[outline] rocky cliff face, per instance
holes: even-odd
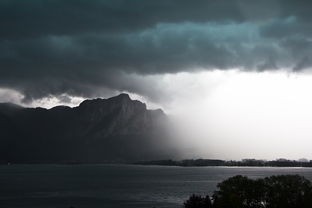
[[[0,162],[7,162],[29,163],[34,162],[81,162],[85,163],[108,162],[120,162],[150,159],[158,159],[170,157],[173,153],[169,146],[168,135],[166,131],[168,120],[166,115],[160,110],[147,110],[145,104],[139,101],[133,100],[126,94],[121,94],[118,96],[107,99],[84,100],[78,107],[71,108],[66,106],[58,106],[48,110],[41,108],[25,108],[11,104],[0,104]]]

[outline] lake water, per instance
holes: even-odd
[[[193,193],[202,194],[210,194],[215,190],[217,183],[229,177],[239,174],[248,176],[254,178],[280,174],[300,174],[312,181],[312,168],[259,168],[251,167],[247,168],[237,167],[173,167],[151,166],[119,165],[11,165],[9,166],[0,166],[0,208],[68,208],[71,206],[77,208],[175,208],[182,207],[183,202]]]

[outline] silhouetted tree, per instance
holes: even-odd
[[[312,186],[310,181],[301,176],[297,175],[281,175],[279,176],[274,176],[268,177],[264,179],[265,191],[265,198],[264,200],[267,208],[281,208],[279,207],[288,208],[312,208]]]
[[[212,206],[212,204],[209,196],[203,197],[199,195],[194,195],[194,194],[185,202],[184,203],[184,207],[187,208],[211,208]]]
[[[218,184],[218,190],[214,192],[213,199],[213,203],[212,205],[209,196],[205,198],[197,195],[192,195],[184,204],[186,208],[200,208],[204,207],[223,208],[312,208],[312,185],[310,181],[299,175],[284,175],[267,177],[263,179],[252,180],[244,176],[239,175],[230,178]],[[210,202],[204,202],[206,198]]]
[[[215,192],[213,196],[214,200],[214,207],[219,208],[260,208],[264,207],[262,202],[264,197],[263,192],[264,188],[263,184],[263,180],[251,180],[244,176],[239,175],[228,179],[219,184],[218,185],[219,190]]]

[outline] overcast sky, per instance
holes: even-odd
[[[312,87],[312,79],[310,74],[312,63],[312,17],[311,13],[312,1],[296,0],[202,0],[195,1],[183,0],[98,0],[91,1],[75,0],[30,0],[26,1],[12,0],[1,0],[0,5],[0,102],[13,102],[24,105],[51,107],[57,104],[78,105],[84,98],[108,97],[121,92],[128,92],[134,98],[147,102],[150,108],[161,107],[169,114],[177,116],[193,116],[193,121],[202,121],[197,125],[202,129],[215,129],[202,132],[198,140],[211,143],[208,156],[214,157],[261,157],[265,158],[284,157],[312,157],[312,153],[304,147],[311,146],[312,131],[309,125],[312,121],[310,91]],[[241,147],[240,142],[253,144]],[[271,146],[267,146],[269,141],[274,141]],[[228,156],[221,149],[227,149]],[[202,131],[193,127],[197,133]],[[291,132],[284,131],[291,128]]]

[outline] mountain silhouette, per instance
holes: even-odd
[[[167,117],[162,110],[148,110],[145,104],[139,101],[130,99],[129,95],[125,94],[120,94],[118,96],[106,99],[101,99],[85,100],[78,107],[58,106],[50,109],[38,108],[26,108],[10,103],[0,103],[0,163],[93,163],[116,162],[128,162],[140,160],[166,158],[173,155],[173,151],[170,149],[167,128],[169,122]]]

